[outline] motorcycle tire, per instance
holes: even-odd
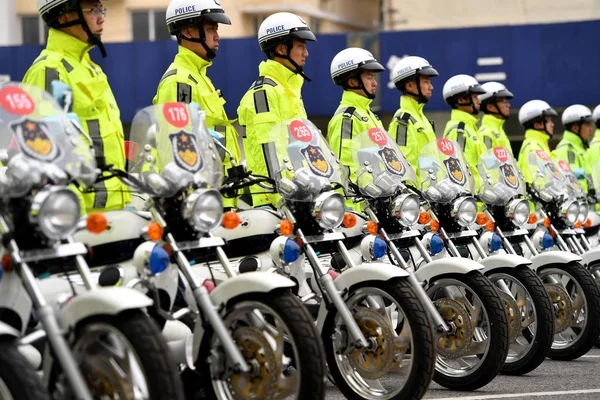
[[[542,283],[538,276],[530,269],[526,267],[519,267],[521,268],[502,270],[495,270],[488,276],[493,282],[493,274],[497,271],[513,277],[522,284],[533,304],[535,310],[536,318],[535,335],[531,335],[529,331],[524,331],[523,335],[531,344],[531,346],[525,355],[519,359],[513,362],[508,358],[501,369],[501,373],[508,375],[518,376],[526,374],[537,368],[544,360],[550,351],[554,336],[554,314],[551,300]]]
[[[409,324],[413,339],[410,349],[411,353],[412,367],[407,376],[406,383],[399,393],[390,397],[385,397],[380,394],[370,397],[365,397],[356,392],[347,382],[337,363],[332,337],[337,313],[335,309],[331,310],[326,318],[322,334],[329,370],[338,388],[347,399],[357,400],[366,398],[397,399],[421,399],[425,394],[433,378],[435,357],[434,338],[431,321],[425,309],[408,281],[404,279],[397,279],[392,281],[382,282],[365,282],[351,288],[346,297],[351,298],[353,291],[360,288],[375,287],[385,292],[393,298],[401,308]]]
[[[8,396],[15,400],[49,400],[50,398],[46,390],[43,386],[40,378],[34,369],[23,355],[19,351],[17,347],[17,341],[11,338],[4,337],[0,341],[0,398],[4,398],[3,391],[8,391]]]
[[[600,290],[595,280],[588,270],[579,263],[570,263],[568,264],[559,264],[551,265],[538,269],[538,274],[543,276],[544,272],[550,269],[555,269],[562,270],[569,274],[578,283],[585,298],[587,308],[586,317],[586,323],[577,340],[571,345],[565,348],[551,348],[548,355],[552,359],[566,361],[577,359],[588,352],[596,343],[600,334]]]

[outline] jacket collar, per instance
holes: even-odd
[[[565,130],[563,136],[562,140],[563,140],[571,144],[575,147],[579,149],[584,150],[585,148],[584,143],[580,136],[568,130]]]
[[[369,109],[369,107],[372,102],[372,100],[368,98],[351,91],[346,90],[343,92],[341,104],[354,106],[358,109]]]
[[[485,126],[493,129],[498,132],[502,130],[505,122],[505,120],[490,114],[485,114],[482,119],[482,126]]]
[[[277,61],[271,60],[260,62],[259,69],[259,74],[262,76],[268,76],[273,78],[280,84],[296,91],[300,91],[304,82],[304,78],[300,75],[295,73]]]
[[[177,64],[187,67],[190,70],[196,70],[202,75],[206,75],[206,69],[212,65],[212,61],[208,61],[204,59],[192,51],[180,45],[178,48],[178,52],[175,58]]]
[[[400,98],[400,108],[407,111],[412,110],[416,110],[420,113],[424,112],[422,111],[425,105],[425,103],[419,103],[418,101],[411,97],[407,95],[402,95]]]
[[[48,40],[46,48],[48,50],[53,51],[70,56],[81,61],[94,46],[82,41],[77,38],[59,30],[50,27]]]
[[[466,125],[477,131],[476,126],[477,123],[479,119],[478,117],[458,109],[453,109],[451,115],[451,120],[460,122],[464,122],[465,124]]]
[[[541,145],[549,153],[550,151],[548,143],[550,137],[547,133],[534,129],[528,129],[525,133],[525,139],[528,140],[532,141]]]

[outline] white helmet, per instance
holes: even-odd
[[[526,103],[520,108],[518,117],[521,125],[525,128],[527,128],[526,124],[527,125],[533,124],[534,122],[543,120],[545,116],[556,116],[558,115],[554,109],[546,102],[541,100],[531,100]]]
[[[417,97],[417,98],[420,103],[428,103],[429,98],[424,96],[422,93],[419,81],[419,76],[431,76],[429,77],[439,76],[439,74],[431,65],[427,60],[421,57],[413,56],[409,56],[403,58],[396,63],[392,72],[392,81],[396,88],[404,93],[407,93]],[[417,93],[411,93],[406,91],[406,83],[414,79],[417,81]]]
[[[485,92],[485,93],[478,95],[478,97],[481,103],[481,109],[484,113],[489,114],[498,114],[506,119],[510,115],[505,115],[496,104],[495,100],[499,98],[504,98],[511,99],[514,97],[513,93],[508,90],[504,85],[498,82],[487,82],[481,85]],[[493,104],[492,108],[496,107],[496,112],[488,111],[486,106],[489,104]]]
[[[286,12],[280,12],[269,16],[261,24],[258,31],[258,39],[261,51],[269,55],[277,45],[287,43],[291,40],[296,39],[310,41],[316,41],[316,38],[303,18],[295,14]]]
[[[593,111],[592,116],[598,127],[600,130],[600,105],[599,105],[595,107]]]
[[[448,105],[455,107],[459,98],[472,94],[472,93],[481,94],[485,93],[485,91],[476,79],[470,75],[460,74],[452,77],[443,85],[443,98]]]
[[[591,110],[587,106],[576,104],[578,105],[572,105],[566,108],[563,112],[561,119],[562,125],[566,128],[572,124],[587,122],[594,122]]]
[[[169,5],[166,12],[166,22],[170,35],[177,35],[182,28],[193,26],[201,26],[202,21],[209,21],[231,25],[230,18],[226,15],[218,0],[172,0]]]
[[[340,51],[333,59],[330,66],[330,74],[335,84],[345,88],[358,89],[363,89],[369,98],[376,97],[366,91],[360,77],[360,72],[364,70],[368,70],[376,72],[383,72],[385,69],[375,58],[370,52],[364,49],[352,47]],[[359,82],[359,87],[350,87],[346,84],[349,78],[356,78]]]

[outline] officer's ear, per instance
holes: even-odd
[[[278,44],[274,49],[274,53],[281,56],[287,55],[288,50],[288,46],[285,44]]]
[[[404,92],[407,92],[418,93],[417,87],[416,80],[411,80],[407,82],[406,81],[404,88],[405,89]]]
[[[182,36],[186,38],[190,39],[194,37],[192,27],[184,27],[186,28],[182,28],[181,33]]]

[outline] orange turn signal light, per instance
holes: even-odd
[[[241,222],[241,220],[239,216],[236,212],[232,211],[227,211],[229,212],[224,213],[223,217],[222,222],[223,227],[227,229],[235,229]]]
[[[343,223],[344,227],[348,228],[352,228],[356,225],[357,221],[357,216],[352,213],[345,213],[345,214],[343,218]]]
[[[287,220],[282,220],[279,227],[280,231],[283,236],[288,236],[292,234],[293,232],[294,227],[291,221]]]
[[[547,217],[545,217],[543,223],[546,228],[549,228],[551,226],[551,222],[549,218]]]
[[[149,239],[153,241],[157,241],[161,239],[163,235],[163,229],[161,225],[157,222],[154,221],[149,223],[148,228],[148,235]]]
[[[1,261],[3,271],[8,273],[9,271],[10,273],[13,269],[13,261],[11,256],[9,256],[11,255],[7,253],[3,255]]]
[[[88,231],[93,232],[91,233],[99,234],[103,232],[107,229],[108,225],[107,219],[105,215],[99,212],[93,212],[88,215],[86,224]]]
[[[536,223],[538,219],[537,214],[533,213],[530,213],[528,220],[528,224],[534,224]]]
[[[419,221],[418,219],[419,224],[424,225],[430,223],[431,219],[431,215],[426,211],[421,211],[419,215]]]
[[[592,222],[590,218],[588,218],[585,222],[584,227],[586,228],[590,228],[592,224]]]
[[[294,240],[298,246],[302,248],[303,244],[302,239],[298,237],[297,236]]]
[[[378,231],[378,225],[374,220],[373,222],[372,220],[367,223],[367,230],[369,234],[376,234]]]
[[[164,244],[163,247],[169,256],[172,256],[173,252],[173,251],[172,247],[168,244]]]
[[[439,231],[440,226],[439,221],[435,220],[432,220],[430,223],[430,227],[433,232],[435,232]]]
[[[582,227],[582,223],[581,220],[577,220],[577,221],[574,226],[577,230],[578,229]]]
[[[486,225],[487,221],[488,223],[488,218],[486,214],[482,212],[480,213],[478,213],[476,217],[476,223],[479,225]]]
[[[549,234],[554,238],[556,238],[556,232],[554,230],[550,229],[549,230]]]
[[[485,225],[487,231],[492,232],[494,231],[495,227],[495,226],[494,222],[490,220],[491,221],[487,221]]]

